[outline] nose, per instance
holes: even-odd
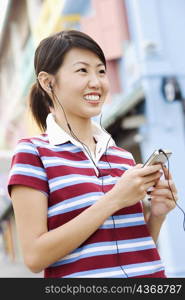
[[[97,75],[98,74],[93,74],[95,73],[92,74],[89,76],[88,85],[90,88],[96,88],[96,89],[100,87],[100,80]]]

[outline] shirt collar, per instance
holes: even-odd
[[[55,146],[58,145],[65,143],[69,141],[73,144],[78,146],[81,144],[72,137],[64,130],[57,124],[52,113],[49,113],[46,120],[47,129],[46,132],[48,135],[49,143]],[[105,145],[108,143],[109,146],[115,145],[115,143],[111,136],[105,131],[96,122],[92,121],[93,127],[93,135],[98,144]]]

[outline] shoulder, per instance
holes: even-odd
[[[36,137],[31,137],[19,139],[13,153],[10,171],[9,175],[8,188],[9,193],[11,193],[11,186],[16,184],[17,185],[22,185],[26,186],[42,191],[47,194],[48,192],[48,181],[46,171],[42,162],[37,144],[37,141],[41,143],[47,141],[45,135],[41,135]]]
[[[118,163],[123,164],[127,164],[131,166],[133,166],[135,165],[135,161],[133,156],[132,153],[127,150],[126,150],[123,148],[119,147],[115,145],[113,145],[108,149],[107,153],[109,156],[111,160],[113,160]]]
[[[41,134],[41,135],[30,137],[25,137],[18,140],[13,152],[13,157],[19,157],[32,156],[33,158],[33,154],[35,156],[39,156],[39,147],[42,147],[49,144],[47,135],[45,134]]]
[[[41,134],[39,135],[30,137],[26,137],[19,139],[17,143],[16,148],[25,147],[27,147],[36,148],[43,145],[47,145],[49,144],[48,135],[46,134]]]
[[[29,137],[25,137],[18,140],[18,144],[26,143],[30,143],[31,144],[36,145],[40,143],[47,143],[49,142],[48,137],[48,135],[46,134],[40,134],[40,135]]]
[[[119,147],[115,145],[110,147],[112,153],[114,153],[114,154],[119,156],[119,155],[126,158],[131,159],[133,159],[133,157],[132,153],[127,150],[126,150],[123,148]]]

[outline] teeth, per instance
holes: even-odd
[[[94,101],[98,101],[100,97],[99,95],[85,95],[84,98],[86,100]]]

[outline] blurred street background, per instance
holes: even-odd
[[[19,241],[17,236],[15,220],[11,202],[7,192],[7,181],[14,148],[19,138],[40,134],[40,132],[33,120],[28,107],[28,95],[31,86],[35,81],[33,58],[35,50],[40,40],[53,33],[66,29],[76,29],[85,32],[94,38],[101,46],[106,56],[108,76],[110,80],[110,93],[103,110],[102,124],[111,134],[118,145],[132,152],[137,164],[145,161],[155,149],[163,148],[172,150],[173,154],[170,159],[170,169],[177,187],[179,196],[179,206],[185,211],[185,181],[184,177],[185,157],[185,40],[184,32],[185,24],[185,0],[56,0],[0,0],[0,7],[0,171],[0,277],[43,277],[43,273],[33,274],[24,266]],[[168,216],[162,228],[157,246],[165,266],[168,277],[185,277],[185,232],[183,226],[184,214],[177,206]]]

